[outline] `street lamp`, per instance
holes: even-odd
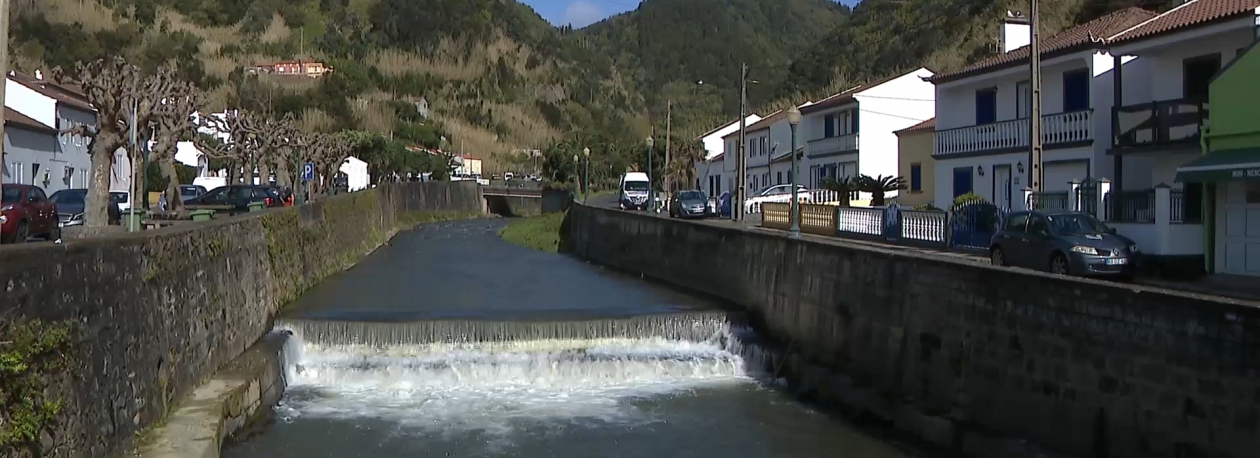
[[[652,151],[654,143],[654,139],[650,136],[645,139],[647,150],[648,165],[647,172],[649,180],[649,195],[648,197],[649,203],[655,211],[655,201],[654,188],[652,178]]]
[[[797,149],[797,127],[801,120],[801,113],[794,105],[787,113],[787,115],[791,130],[791,179],[791,185],[792,193],[790,210],[791,225],[789,231],[789,236],[793,238],[800,238],[800,228],[799,224],[800,214],[800,210],[798,198],[797,175],[798,161],[796,149]]]
[[[584,182],[583,186],[584,190],[583,200],[583,204],[586,204],[589,197],[589,165],[590,151],[589,147],[583,148],[583,153],[585,157],[583,178]]]
[[[575,174],[574,179],[574,183],[575,187],[579,187],[581,184],[580,180],[578,167],[579,163],[579,155],[575,153],[573,156],[574,170]],[[573,197],[575,201],[577,196],[577,191],[581,190],[575,190]]]

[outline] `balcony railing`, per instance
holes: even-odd
[[[806,150],[806,154],[811,157],[821,155],[838,153],[846,151],[857,151],[859,146],[859,134],[855,133],[840,136],[818,139],[808,142]]]
[[[1208,103],[1197,99],[1178,99],[1125,106],[1113,109],[1113,114],[1116,130],[1113,146],[1120,148],[1185,144],[1197,145],[1200,134],[1200,128],[1207,125],[1208,117]]]
[[[935,156],[1025,148],[1029,147],[1029,120],[1026,118],[996,123],[937,131],[935,135]],[[1093,133],[1092,110],[1086,110],[1042,116],[1042,143],[1047,146],[1058,144],[1093,141]]]

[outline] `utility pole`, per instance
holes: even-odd
[[[136,189],[136,162],[138,151],[136,136],[136,131],[138,104],[138,98],[133,91],[132,100],[131,115],[129,122],[129,130],[130,144],[128,148],[129,164],[131,171],[131,177],[129,185],[128,194],[129,215],[128,224],[129,232],[133,232],[138,230],[135,212],[137,204],[135,199]]]
[[[732,218],[737,221],[744,221],[743,209],[744,209],[746,170],[745,150],[746,144],[746,91],[748,71],[747,64],[741,63],[741,83],[739,125],[739,143],[736,149],[737,155],[737,161],[735,198],[731,206]]]
[[[1042,181],[1043,177],[1042,158],[1043,149],[1041,133],[1042,112],[1041,97],[1041,70],[1039,36],[1039,0],[1030,0],[1030,12],[1029,16],[1031,37],[1030,44],[1030,70],[1031,74],[1030,83],[1031,95],[1029,120],[1030,120],[1029,138],[1030,142],[1029,167],[1029,186],[1033,193],[1034,203],[1042,191],[1043,185]],[[1033,202],[1026,202],[1030,206]]]
[[[671,165],[671,145],[672,123],[672,99],[667,102],[667,133],[666,140],[665,163],[665,191],[667,202],[671,192],[672,192],[672,175],[669,168]]]
[[[9,0],[0,0],[0,36],[8,37],[9,23]],[[7,82],[8,69],[8,50],[7,46],[0,46],[0,70]],[[4,182],[4,172],[8,170],[8,166],[4,161],[4,155],[3,148],[0,148],[0,182]],[[4,138],[4,110],[0,110],[0,139]],[[7,84],[0,84],[0,101],[4,101],[5,97],[4,89]]]

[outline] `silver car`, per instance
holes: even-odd
[[[694,190],[676,192],[670,200],[669,209],[669,216],[672,218],[702,218],[710,216],[710,210],[708,198],[702,191]]]

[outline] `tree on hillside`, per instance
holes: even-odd
[[[154,134],[154,145],[151,151],[151,160],[158,165],[167,182],[164,192],[168,211],[179,212],[184,208],[179,190],[180,181],[175,156],[178,142],[185,138],[190,138],[197,133],[191,117],[201,106],[201,94],[190,82],[180,81],[172,85],[171,93],[157,104],[151,124]]]
[[[62,133],[82,135],[88,138],[92,165],[92,176],[85,204],[86,224],[90,227],[101,227],[108,224],[107,208],[112,168],[115,164],[115,154],[129,145],[127,134],[133,124],[139,128],[150,125],[150,118],[158,102],[170,96],[177,82],[170,68],[159,69],[155,74],[145,74],[121,57],[79,63],[74,73],[68,73],[59,67],[52,72],[58,82],[72,82],[81,86],[88,100],[97,110],[97,122],[95,126],[77,126]]]

